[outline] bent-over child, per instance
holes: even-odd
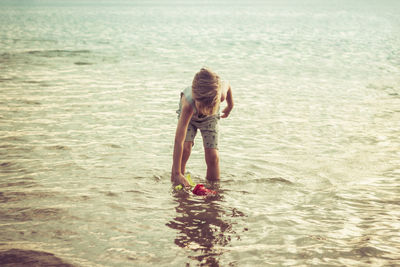
[[[234,105],[231,87],[226,82],[222,82],[217,74],[206,68],[202,68],[194,77],[191,87],[185,88],[181,94],[180,103],[178,112],[178,122],[175,135],[171,181],[175,184],[181,184],[185,186],[190,186],[184,176],[186,164],[189,158],[196,134],[199,128],[202,136],[207,168],[206,180],[218,180],[220,177],[218,148],[219,126],[219,119],[228,117]],[[227,104],[221,115],[219,113],[220,103],[226,100]]]

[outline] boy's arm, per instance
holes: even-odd
[[[189,186],[189,185],[184,176],[181,172],[181,165],[183,150],[184,141],[186,136],[187,128],[194,111],[191,105],[187,101],[183,95],[182,100],[182,108],[175,135],[174,147],[173,156],[173,162],[171,175],[171,179],[173,183],[178,184],[182,184],[185,186]]]
[[[226,97],[227,105],[227,107],[222,111],[223,115],[222,114],[221,118],[227,118],[232,110],[234,105],[232,91],[231,87],[229,86]]]

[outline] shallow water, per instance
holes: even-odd
[[[181,2],[133,2],[120,1],[68,1],[0,2],[0,250],[17,249],[49,252],[75,266],[163,266],[204,265],[208,266],[323,265],[335,266],[396,265],[400,260],[400,188],[400,34],[399,3],[395,1],[326,1],[208,2],[200,4]],[[210,66],[232,84],[236,107],[229,118],[221,121],[220,153],[221,161],[221,182],[207,185],[219,191],[219,196],[206,199],[189,194],[172,192],[169,180],[179,92],[190,83],[195,72],[202,66]],[[187,167],[196,182],[204,182],[205,165],[200,136]]]

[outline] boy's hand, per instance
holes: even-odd
[[[221,118],[227,118],[229,115],[233,107],[232,107],[228,105],[222,112],[223,114],[222,113]]]
[[[171,174],[171,181],[172,181],[174,185],[178,185],[181,184],[186,187],[190,187],[190,185],[183,175],[181,174]]]
[[[226,99],[227,103],[227,104],[226,108],[222,111],[223,115],[222,114],[221,118],[226,118],[228,117],[230,113],[233,108],[234,104],[233,100],[232,91],[231,87],[229,86],[227,93]]]

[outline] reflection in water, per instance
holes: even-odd
[[[219,258],[223,253],[222,247],[226,246],[231,242],[232,237],[240,239],[239,235],[233,230],[231,221],[225,217],[229,215],[233,217],[244,216],[243,214],[235,209],[228,209],[220,206],[222,198],[220,195],[209,197],[202,197],[194,196],[185,192],[174,193],[174,199],[177,204],[176,209],[176,217],[169,222],[167,226],[178,231],[177,235],[175,239],[175,244],[183,248],[189,248],[197,254],[192,259],[199,261],[201,265],[212,266],[219,266]]]

